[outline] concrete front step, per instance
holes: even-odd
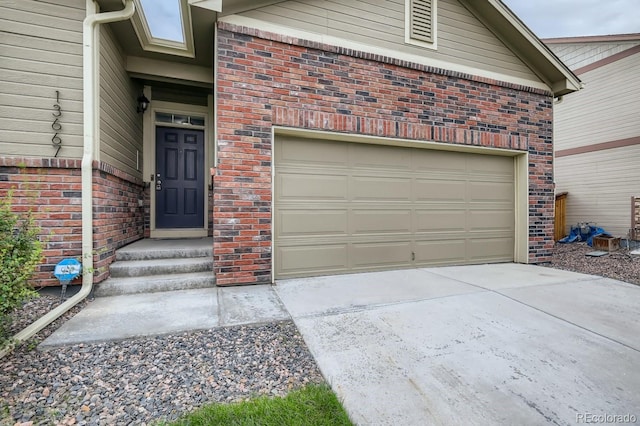
[[[153,276],[176,274],[204,272],[208,272],[212,273],[213,262],[212,257],[200,257],[196,258],[155,259],[147,260],[140,260],[118,261],[110,265],[110,276],[113,278],[132,277]]]
[[[212,238],[203,238],[199,239],[164,240],[152,239],[148,239],[140,240],[117,250],[116,255],[116,261],[148,260],[157,259],[188,258],[205,257],[212,258],[213,254],[213,242]]]
[[[112,296],[132,294],[150,293],[172,291],[209,288],[215,287],[215,279],[212,271],[203,272],[179,274],[173,274],[162,276],[146,276],[136,277],[110,278],[103,282],[96,285],[94,292],[96,297]]]

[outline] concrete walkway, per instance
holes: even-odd
[[[41,343],[40,347],[44,349],[54,346],[127,339],[136,337],[156,335],[226,326],[260,323],[291,319],[270,285],[253,286],[197,289],[177,291],[101,297],[95,299]]]
[[[510,425],[571,424],[592,422],[604,415],[640,420],[640,287],[608,279],[528,265],[502,264],[410,270],[279,281],[276,290],[305,339],[322,372],[355,422],[362,425]]]
[[[406,270],[278,281],[276,286],[255,286],[190,290],[148,294],[97,298],[43,342],[43,347],[118,339],[191,330],[293,318],[324,375],[356,423],[363,425],[495,425],[577,424],[600,419],[599,415],[640,417],[640,287],[608,279],[529,265],[502,264]]]

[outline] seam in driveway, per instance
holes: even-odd
[[[588,277],[575,279],[553,283],[542,284],[525,286],[518,286],[501,288],[500,290],[508,290],[522,288],[530,288],[551,286],[562,285],[570,283],[574,283],[595,281],[601,279],[611,279],[611,278],[589,275]],[[496,292],[499,290],[495,290],[488,288],[462,280],[458,278],[454,278],[446,275],[440,274],[434,271],[424,271],[430,273],[465,284],[475,287],[484,289],[488,291],[492,291]],[[629,284],[618,280],[614,280],[625,284]]]
[[[454,278],[446,277],[458,282],[482,289],[488,292],[494,293],[520,304],[550,316],[564,322],[572,325],[578,328],[605,339],[623,346],[636,352],[640,352],[640,349],[634,347],[585,327],[541,309],[516,299],[497,290],[488,289],[484,287]],[[557,285],[564,285],[573,283],[595,281],[601,278],[607,278],[605,277],[594,277],[596,278],[591,279],[573,280],[561,283],[543,284],[538,286],[518,287],[513,287],[502,289],[505,290],[519,288],[527,288],[548,286]],[[438,274],[443,277],[446,276]]]
[[[467,292],[426,298],[412,299],[402,301],[374,304],[360,305],[352,306],[348,308],[336,308],[325,311],[303,315],[293,315],[288,311],[292,319],[296,319],[298,318],[302,319],[326,316],[334,316],[351,313],[367,311],[385,307],[406,304],[417,303],[425,301],[436,300],[485,292],[489,292],[490,290],[475,286],[474,287],[481,289],[478,291]]]
[[[580,325],[566,319],[557,316],[551,313],[545,311],[539,308],[535,307],[504,294],[499,292],[495,291],[495,293],[528,307],[555,318],[572,325],[576,327],[601,337],[605,339],[619,344],[636,352],[640,352],[640,349],[636,348],[625,343],[617,340]]]

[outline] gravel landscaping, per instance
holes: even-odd
[[[595,250],[583,242],[566,244],[556,243],[553,256],[551,263],[545,266],[582,273],[602,276],[618,280],[640,285],[640,255],[631,255],[626,248],[615,251],[600,257],[585,256],[588,253]]]
[[[235,401],[263,394],[284,395],[290,390],[311,382],[322,383],[323,378],[294,324],[290,321],[247,326],[241,326],[107,343],[77,345],[52,349],[43,353],[34,348],[64,322],[89,302],[85,301],[0,361],[0,424],[50,425],[148,424],[173,419],[206,403]],[[592,248],[583,243],[556,244],[552,262],[545,266],[608,277],[640,285],[640,258],[622,250],[600,257],[585,256]],[[58,303],[58,297],[47,295],[26,304],[16,316],[14,331],[18,331]]]
[[[208,402],[229,402],[264,394],[282,395],[309,382],[322,383],[323,378],[294,324],[288,321],[250,326],[241,326],[108,343],[75,345],[42,352],[33,348],[63,322],[64,318],[37,335],[36,339],[23,345],[11,354],[0,360],[0,424],[67,425],[146,424],[173,419]],[[45,296],[28,303],[23,310],[21,322],[28,322],[27,316],[36,317],[58,298]]]

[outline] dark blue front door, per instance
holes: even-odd
[[[192,130],[172,128],[157,127],[156,132],[156,228],[202,228],[204,224],[204,132],[200,130]]]

